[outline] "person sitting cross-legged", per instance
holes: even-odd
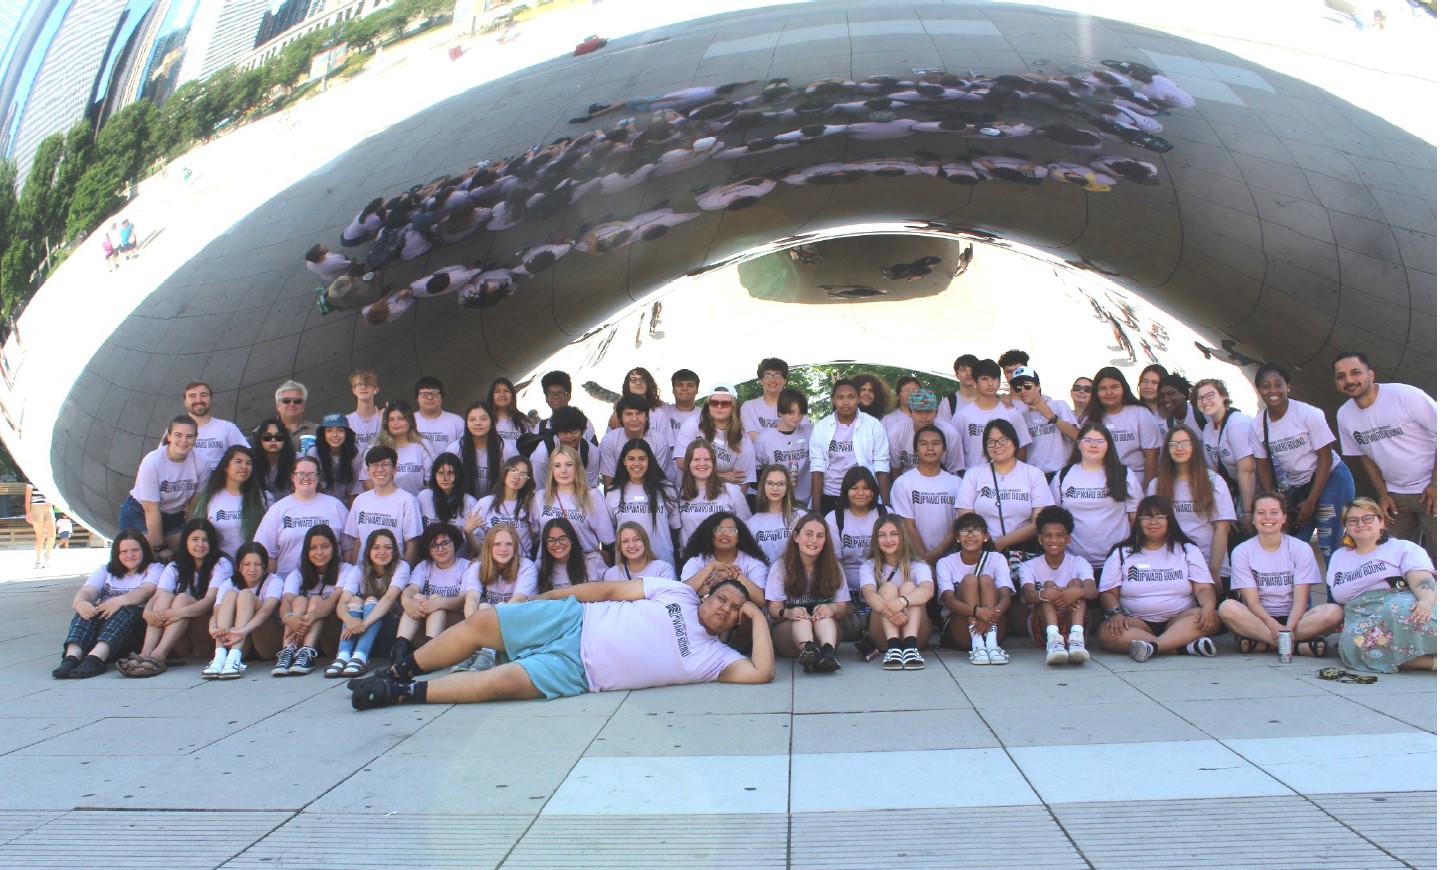
[[[364,710],[404,703],[452,703],[563,697],[587,692],[632,689],[697,682],[768,683],[774,678],[773,646],[768,621],[737,580],[721,579],[700,599],[686,584],[662,578],[646,577],[630,581],[606,581],[552,590],[535,600],[497,607],[486,605],[379,675],[349,681],[354,709]],[[458,672],[428,682],[415,679],[420,675],[459,663],[484,646],[509,656],[509,663],[481,672]],[[752,657],[744,657],[716,638],[744,620],[750,622],[753,634]]]

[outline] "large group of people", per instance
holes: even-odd
[[[1134,385],[1114,366],[1072,381],[1069,400],[1048,397],[1026,353],[1010,350],[994,360],[965,355],[953,362],[958,389],[940,397],[910,375],[889,386],[870,371],[832,383],[828,415],[808,422],[808,397],[787,386],[788,363],[769,357],[756,368],[760,395],[743,401],[732,384],[702,385],[688,368],[672,373],[667,396],[646,368],[628,371],[604,435],[571,403],[572,379],[558,370],[540,379],[551,414],[537,424],[518,409],[515,384],[501,377],[460,415],[444,410],[445,383],[424,376],[409,399],[379,405],[380,382],[369,370],[352,374],[353,410],[306,420],[307,388],[289,380],[276,389],[277,412],[250,432],[212,416],[210,387],[191,383],[161,445],[143,457],[108,560],[79,589],[57,679],[97,676],[112,662],[128,677],[153,677],[184,644],[213,655],[201,676],[233,680],[251,659],[277,659],[271,674],[351,677],[354,706],[543,697],[680,682],[771,680],[776,656],[792,658],[809,675],[839,671],[844,646],[890,670],[921,670],[931,637],[980,666],[1007,664],[1004,636],[1026,633],[1052,666],[1087,662],[1093,646],[1143,662],[1158,654],[1213,656],[1224,630],[1241,653],[1275,652],[1288,632],[1296,655],[1325,656],[1332,642],[1347,666],[1383,673],[1436,666],[1436,403],[1415,386],[1378,383],[1370,360],[1355,351],[1336,358],[1334,380],[1347,399],[1331,428],[1322,410],[1292,398],[1289,370],[1268,362],[1254,376],[1264,407],[1254,414],[1232,407],[1225,384],[1147,367]],[[1343,456],[1358,456],[1372,491],[1358,497]],[[427,682],[416,677],[452,665],[454,673]],[[375,652],[389,661],[369,676]]]

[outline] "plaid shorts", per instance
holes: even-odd
[[[105,642],[111,647],[107,661],[113,661],[121,656],[138,650],[145,630],[145,623],[142,617],[143,609],[142,605],[132,605],[121,608],[110,618],[94,617],[86,620],[78,614],[74,615],[65,641],[66,645],[74,643],[81,647],[84,656],[99,643]]]

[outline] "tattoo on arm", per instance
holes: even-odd
[[[1430,579],[1425,579],[1418,584],[1418,589],[1430,591],[1436,590],[1436,583]]]

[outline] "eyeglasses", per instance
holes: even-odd
[[[785,487],[788,485],[786,481],[770,480],[763,483],[763,487],[776,487],[780,488]]]
[[[999,438],[992,438],[988,439],[984,442],[986,447],[990,448],[994,448],[1013,444],[1012,440],[1007,437],[1003,437]]]
[[[305,401],[301,398],[286,397],[277,400],[279,404],[290,405],[302,405]]]
[[[315,472],[294,472],[292,476],[295,480],[304,481],[316,480],[319,475]]]
[[[570,543],[568,536],[553,536],[544,539],[544,543],[548,546],[556,546]]]
[[[1219,393],[1213,392],[1208,392],[1198,396],[1196,400],[1198,404],[1205,404],[1219,398]]]
[[[1365,526],[1371,528],[1380,518],[1374,514],[1360,517],[1347,517],[1344,521],[1344,526],[1349,529]]]
[[[508,470],[505,472],[506,476],[528,476],[530,472],[526,469],[522,467],[517,467]]]
[[[1096,438],[1084,437],[1079,440],[1081,444],[1088,447],[1101,447],[1106,446],[1108,442],[1102,438]]]
[[[763,381],[769,381],[767,380],[778,381],[786,379],[783,374],[775,372],[766,372],[761,375],[759,379]]]
[[[645,379],[639,376],[631,376],[627,378],[627,383],[632,384],[644,384],[646,383]]]
[[[546,391],[547,398],[558,399],[563,399],[568,397],[568,393],[562,389],[552,389]]]
[[[1140,517],[1139,522],[1144,525],[1164,523],[1168,522],[1168,516],[1161,514],[1157,515],[1149,515]]]
[[[389,470],[394,467],[394,463],[390,461],[386,460],[372,463],[367,466],[369,470]]]
[[[259,434],[259,440],[263,442],[280,442],[284,440],[284,436],[280,433],[272,432]]]
[[[442,392],[438,390],[422,390],[416,393],[416,397],[420,399],[433,399],[442,397]]]
[[[453,542],[447,538],[443,539],[437,540],[429,544],[430,551],[442,551],[453,547]]]
[[[979,535],[987,535],[987,531],[988,530],[976,527],[969,528],[960,530],[957,535],[959,537],[967,537]]]
[[[1168,442],[1167,445],[1170,449],[1187,449],[1191,447],[1193,443],[1189,440],[1183,439]]]
[[[1091,393],[1092,387],[1088,385],[1076,385],[1072,387],[1072,392],[1077,393]]]
[[[717,536],[730,537],[737,537],[741,533],[739,529],[733,526],[729,527],[725,526],[719,526],[712,533]]]

